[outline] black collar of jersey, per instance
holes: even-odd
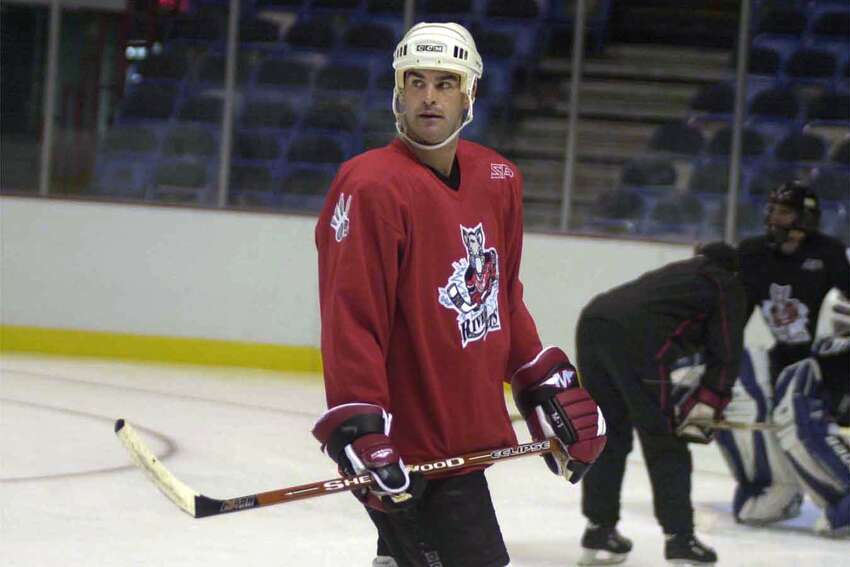
[[[458,191],[460,184],[460,172],[458,158],[455,155],[449,177],[446,177],[436,169],[430,166],[427,166],[446,186],[453,190]]]

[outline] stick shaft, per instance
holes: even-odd
[[[198,518],[284,503],[348,491],[369,486],[372,482],[372,476],[342,477],[221,500],[205,496],[190,488],[166,469],[145,444],[129,423],[120,418],[115,425],[115,432],[137,465],[148,473],[151,480],[172,502],[192,516]],[[547,439],[539,442],[524,443],[496,449],[488,449],[448,458],[408,466],[408,471],[421,473],[426,477],[473,467],[479,467],[519,457],[548,454],[560,450],[556,440]]]

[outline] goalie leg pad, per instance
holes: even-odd
[[[777,433],[782,449],[791,462],[799,480],[807,493],[819,507],[826,509],[842,500],[850,491],[850,444],[834,432],[833,421],[825,409],[823,400],[819,397],[821,382],[819,366],[814,359],[809,358],[789,366],[779,376],[776,387],[776,406],[773,413],[775,422],[780,428]]]
[[[733,501],[733,510],[735,519],[743,523],[762,525],[786,519],[798,515],[802,497],[793,468],[780,447],[776,435],[770,431],[716,431],[716,439],[721,452],[738,483]],[[747,423],[766,422],[771,409],[771,395],[769,363],[766,351],[762,349],[752,349],[745,352],[742,361],[740,377],[733,390],[732,400],[725,410],[726,418],[732,421]]]
[[[845,537],[850,535],[850,494],[846,494],[842,499],[837,502],[830,504],[824,511],[824,515],[815,523],[815,531],[823,535],[830,537]]]

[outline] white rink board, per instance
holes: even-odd
[[[0,310],[1,324],[309,346],[319,345],[317,261],[314,240],[315,217],[8,197],[0,197],[0,287],[3,295]],[[545,343],[562,345],[573,352],[575,322],[582,307],[596,294],[664,264],[691,255],[690,246],[563,236],[526,234],[521,272],[527,301]],[[767,334],[762,324],[748,338],[750,344],[765,344]]]

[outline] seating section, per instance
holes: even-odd
[[[231,143],[230,204],[243,206],[317,208],[339,163],[364,150],[389,143],[395,133],[394,118],[388,104],[395,79],[389,64],[391,52],[403,34],[404,0],[254,0],[242,2]],[[219,4],[207,2],[171,20],[164,28],[164,48],[130,68],[125,96],[113,124],[100,141],[92,190],[99,193],[115,193],[124,198],[210,204],[217,199],[218,170],[225,105],[223,86],[225,81],[227,20]],[[493,115],[505,116],[516,70],[536,63],[543,51],[557,52],[565,38],[552,31],[571,28],[572,9],[554,0],[427,0],[417,3],[417,20],[458,21],[471,28],[486,62],[475,108],[475,119],[463,136],[478,141],[486,140]],[[593,45],[601,48],[611,0],[590,1],[589,24]]]
[[[845,2],[779,0],[755,3],[747,85],[744,128],[740,138],[741,157],[738,224],[741,237],[761,231],[761,211],[768,192],[790,178],[808,179],[823,202],[822,229],[846,241],[848,216],[850,209],[850,97],[848,93],[848,60],[850,56],[850,8]],[[732,131],[735,103],[734,52],[728,80],[702,88],[691,100],[689,113],[680,119],[657,126],[644,152],[628,161],[622,168],[617,198],[605,197],[586,223],[587,228],[659,237],[705,239],[722,236],[734,138]],[[600,225],[600,218],[615,219],[613,227]],[[621,218],[626,208],[629,212],[625,221]]]

